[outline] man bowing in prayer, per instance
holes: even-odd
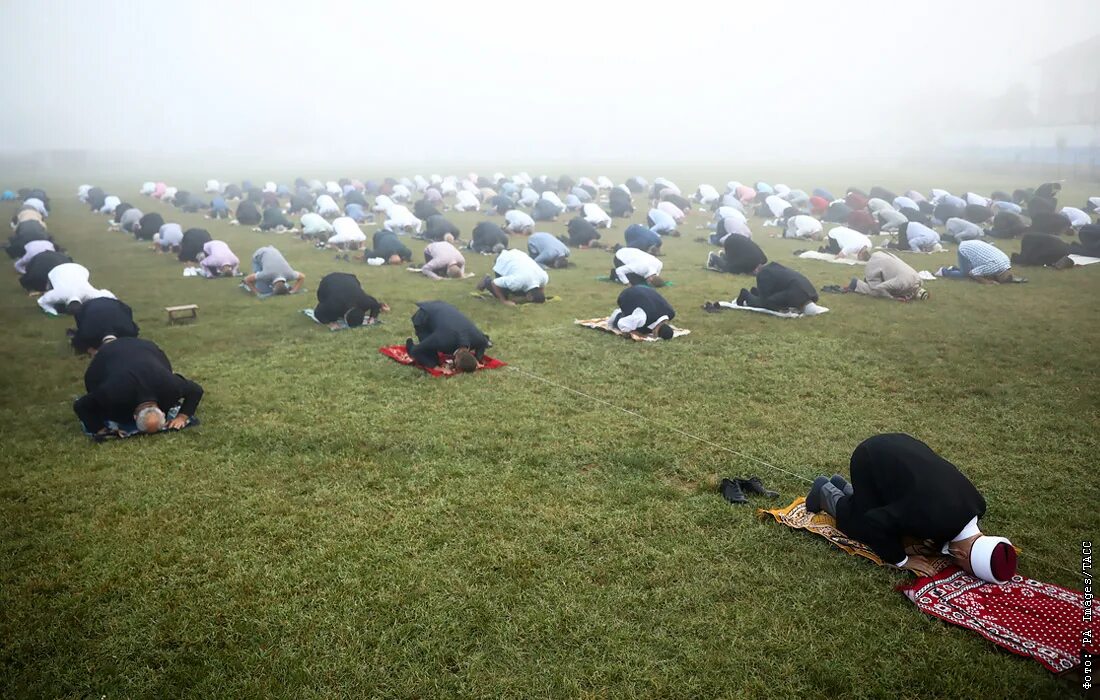
[[[491,346],[489,337],[480,331],[474,323],[451,304],[441,301],[417,302],[418,309],[411,319],[418,342],[414,343],[412,338],[406,339],[406,350],[409,356],[424,367],[433,368],[439,366],[439,353],[453,356],[455,369],[461,372],[472,372],[476,370],[487,348]]]
[[[77,354],[88,353],[94,355],[103,344],[124,337],[138,337],[139,328],[133,319],[132,309],[126,304],[116,299],[104,297],[87,300],[73,315],[76,325],[75,331],[70,331],[72,347]]]
[[[515,305],[514,298],[519,297],[533,303],[544,303],[546,299],[545,294],[545,287],[549,280],[549,274],[524,251],[517,249],[511,249],[500,252],[493,267],[494,277],[486,276],[477,287],[478,291],[489,291],[497,299],[506,305]]]
[[[951,463],[934,452],[928,445],[904,433],[875,435],[861,443],[854,451],[850,461],[851,484],[838,475],[831,477],[818,476],[806,498],[806,508],[812,512],[825,511],[836,518],[837,526],[846,534],[868,545],[883,561],[925,576],[935,575],[930,559],[907,550],[905,539],[930,540],[966,572],[991,583],[1003,584],[1016,573],[1017,555],[1009,539],[984,535],[979,528],[979,521],[986,511],[986,502],[974,485]]]
[[[171,363],[160,348],[148,340],[125,337],[105,343],[95,355],[85,373],[86,394],[74,402],[74,411],[88,432],[103,436],[108,433],[107,422],[126,423],[132,419],[142,433],[153,433],[166,429],[179,429],[185,427],[204,394],[201,386],[172,371]],[[180,410],[171,421],[167,421],[166,414],[178,405]]]
[[[654,335],[664,340],[672,339],[675,331],[669,323],[676,316],[675,311],[659,292],[649,286],[633,286],[621,291],[617,301],[618,307],[608,319],[608,328],[627,334],[636,333],[640,335]]]

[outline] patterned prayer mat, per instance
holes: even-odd
[[[625,333],[608,327],[607,322],[609,317],[584,320],[575,320],[574,323],[583,327],[601,331],[622,337],[627,337],[634,341],[645,342],[654,342],[662,339],[651,334]],[[674,332],[673,339],[690,334],[690,330],[672,326]]]
[[[770,515],[778,522],[793,529],[807,530],[824,538],[849,554],[863,557],[881,566],[893,566],[882,561],[868,546],[857,540],[850,538],[837,528],[835,519],[825,512],[813,513],[805,508],[805,498],[800,497],[786,507],[768,510],[762,509],[757,511],[758,516]],[[941,554],[932,548],[914,541],[906,548],[932,559],[936,570],[941,571],[952,565],[950,557]]]
[[[379,348],[380,353],[401,364],[413,366],[422,370],[434,377],[449,377],[460,373],[454,369],[452,356],[439,353],[440,366],[432,368],[425,367],[409,356],[404,345],[394,345]],[[507,364],[485,355],[477,371],[500,368]]]
[[[1058,586],[1017,575],[1003,585],[990,584],[951,566],[932,577],[922,577],[896,587],[922,611],[950,623],[976,632],[998,646],[1016,654],[1033,659],[1055,674],[1071,671],[1081,663],[1084,605],[1083,594]],[[1088,650],[1095,654],[1100,648],[1095,643]]]

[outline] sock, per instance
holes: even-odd
[[[829,514],[835,518],[837,510],[836,506],[840,499],[844,497],[844,493],[833,483],[826,481],[822,486],[820,492],[820,499],[822,508]]]

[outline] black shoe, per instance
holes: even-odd
[[[747,289],[742,288],[735,302],[737,306],[747,306],[747,301],[750,295]]]
[[[407,338],[405,344],[406,352],[410,354],[414,346],[414,342],[412,338]]]
[[[779,497],[779,493],[768,489],[764,486],[760,478],[755,476],[748,479],[739,479],[737,480],[742,490],[746,493],[759,495],[774,499]]]
[[[702,308],[705,312],[712,313],[716,313],[720,311],[721,307],[717,303],[709,301],[706,301]]]
[[[825,293],[834,293],[838,294],[843,293],[843,289],[838,285],[826,285],[821,288],[821,291]]]
[[[799,256],[807,251],[803,249],[796,249],[791,253],[795,256]]]
[[[719,489],[722,496],[729,502],[733,504],[747,504],[748,500],[743,493],[738,481],[725,478],[723,478]]]

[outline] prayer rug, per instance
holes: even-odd
[[[1075,254],[1070,254],[1068,257],[1072,259],[1076,266],[1082,266],[1089,265],[1100,262],[1100,257],[1092,257]]]
[[[897,586],[899,590],[922,611],[950,623],[976,632],[998,646],[1016,654],[1034,659],[1053,673],[1064,673],[1081,665],[1084,601],[1082,593],[1017,575],[1005,584],[991,584],[970,575],[953,565],[932,577],[921,577]],[[1092,646],[1089,650],[1095,653],[1098,647]]]
[[[422,274],[422,268],[416,267],[405,267],[406,271],[415,273]],[[468,279],[474,277],[476,273],[466,272],[461,279]],[[457,278],[451,278],[445,275],[441,275],[442,279],[446,280],[455,279]]]
[[[147,434],[139,431],[135,422],[131,420],[124,423],[117,423],[113,421],[107,421],[106,426],[111,432],[104,435],[98,435],[90,431],[81,422],[81,428],[83,433],[97,442],[103,442],[109,440],[114,440],[147,435]],[[169,410],[166,414],[166,423],[175,418],[179,411],[179,405]],[[198,416],[190,416],[188,423],[180,430],[201,424]],[[166,427],[158,433],[170,432]]]
[[[818,251],[805,251],[796,256],[801,259],[813,260],[817,260],[825,262],[849,265],[866,265],[865,261],[849,258],[840,258],[833,254],[817,252]]]
[[[327,327],[332,331],[348,330],[349,326],[342,317],[338,321],[331,323],[323,323],[315,318],[314,309],[303,309],[301,312],[316,323]],[[381,320],[376,318],[372,321],[367,317],[362,325],[354,327],[357,329],[373,327],[384,324]]]
[[[647,342],[654,342],[662,339],[651,334],[625,333],[608,327],[607,322],[609,317],[584,320],[575,320],[574,324],[601,331],[622,337],[627,337],[634,341]],[[673,329],[674,332],[673,339],[690,334],[691,330],[676,327],[669,324]]]
[[[863,557],[881,566],[893,566],[882,561],[868,546],[857,540],[850,538],[837,528],[835,519],[826,512],[812,513],[805,508],[805,498],[800,497],[786,507],[775,509],[762,509],[757,511],[758,516],[770,515],[778,522],[793,529],[807,530],[824,538],[849,554]],[[952,565],[950,558],[925,545],[913,543],[906,550],[912,549],[913,553],[919,553],[932,559],[934,567],[938,572]]]
[[[418,363],[409,356],[404,345],[395,345],[378,348],[380,353],[401,364],[416,367],[426,372],[433,377],[450,377],[460,373],[454,368],[452,356],[441,353],[438,355],[440,363],[437,367],[429,368]],[[478,367],[478,371],[500,368],[507,364],[486,355]]]
[[[490,291],[475,291],[470,293],[470,296],[480,300],[496,300],[496,298]],[[511,300],[518,306],[530,305],[533,306],[539,306],[523,297],[519,297]],[[560,296],[555,295],[546,297],[544,303],[560,302],[562,298]]]
[[[819,311],[813,314],[808,314],[791,311],[778,312],[773,310],[755,307],[740,306],[733,302],[718,301],[718,305],[725,309],[740,310],[762,313],[783,318],[801,318],[807,316],[819,315],[829,311],[829,308],[818,306]]]

